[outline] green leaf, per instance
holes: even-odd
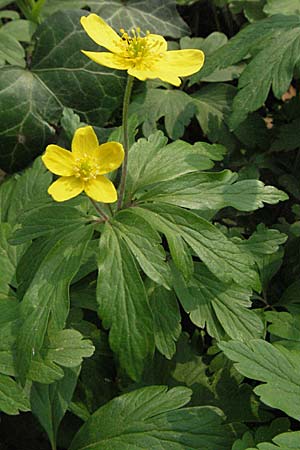
[[[218,67],[226,67],[237,62],[250,55],[252,59],[243,72],[239,80],[239,91],[233,101],[233,113],[230,119],[230,126],[234,129],[245,120],[249,113],[256,110],[262,106],[267,98],[271,87],[275,96],[279,98],[287,91],[293,77],[294,70],[298,60],[298,53],[300,20],[299,16],[292,16],[276,15],[252,24],[240,31],[227,45],[216,51],[204,69],[202,75],[206,76]]]
[[[165,0],[163,4],[157,0],[127,0],[125,4],[122,0],[46,0],[45,4],[43,8],[43,13],[48,15],[64,9],[80,8],[88,5],[92,11],[99,15],[111,25],[117,32],[122,28],[129,30],[133,27],[140,27],[143,31],[150,30],[151,33],[156,33],[167,36],[178,38],[189,33],[189,29],[176,10],[176,4],[175,0]]]
[[[168,390],[163,386],[153,386],[134,391],[116,398],[95,412],[79,431],[72,442],[69,450],[82,450],[87,447],[91,450],[101,449],[122,450],[163,448],[167,450],[183,450],[189,448],[199,448],[207,450],[213,450],[220,448],[227,450],[231,448],[232,437],[226,426],[222,425],[221,411],[212,407],[203,407],[178,409],[189,401],[191,392],[188,388],[178,387]]]
[[[23,42],[30,43],[32,39],[32,37],[37,27],[37,25],[33,22],[29,20],[20,19],[18,20],[10,21],[2,26],[1,30],[7,34],[11,34],[17,40]]]
[[[143,371],[146,357],[153,351],[153,327],[152,316],[145,288],[133,257],[125,242],[120,238],[112,226],[106,223],[100,241],[98,265],[99,272],[97,286],[97,301],[99,305],[99,315],[103,322],[103,326],[110,329],[109,342],[112,349],[118,356],[121,366],[126,369],[131,378],[138,379]]]
[[[29,401],[21,387],[11,378],[5,375],[0,374],[0,411],[10,415],[15,415],[19,414],[19,411],[30,411],[30,406]]]
[[[247,254],[242,252],[219,231],[216,227],[200,217],[190,212],[174,206],[156,203],[158,204],[146,204],[141,208],[134,208],[133,211],[146,219],[155,228],[159,231],[167,235],[173,233],[180,235],[215,276],[226,283],[233,281],[245,287],[252,287],[259,290],[259,282],[257,274],[252,267],[253,261]]]
[[[19,257],[22,249],[18,249],[15,247],[11,246],[8,242],[12,232],[12,226],[8,223],[0,223],[0,268],[1,266],[0,275],[0,297],[4,296],[8,296],[13,294],[11,287],[15,285],[15,280],[14,282],[16,268]]]
[[[166,254],[161,244],[161,237],[145,220],[137,216],[129,209],[120,212],[112,223],[113,227],[118,230],[121,237],[128,247],[143,271],[147,276],[160,285],[162,285],[169,289],[171,284],[170,280],[171,278],[169,267],[166,262]]]
[[[20,228],[17,228],[9,242],[16,245],[43,236],[47,236],[63,232],[61,233],[71,232],[87,224],[87,216],[84,216],[77,208],[63,204],[55,203],[51,203],[48,205],[43,205],[25,212],[17,218],[20,224]]]
[[[32,248],[40,254],[33,265],[27,270],[27,274],[23,271],[22,275],[27,278],[26,282],[27,286],[23,284],[24,296],[21,305],[21,314],[22,324],[19,331],[17,342],[17,369],[21,379],[24,379],[30,367],[34,355],[41,350],[49,321],[52,331],[59,331],[64,327],[69,308],[69,286],[80,265],[82,256],[91,237],[92,229],[88,226],[66,234],[61,233],[48,241],[43,239],[41,248],[38,241],[23,255],[23,268],[26,262],[32,253]]]
[[[300,1],[298,0],[289,0],[288,2],[284,0],[267,0],[267,4],[265,5],[263,10],[265,14],[270,15],[280,14],[291,15],[296,14],[300,14]]]
[[[38,154],[42,153],[46,144],[52,140],[55,132],[53,125],[57,125],[62,113],[63,107],[72,108],[86,122],[95,123],[99,126],[104,125],[116,109],[121,105],[123,92],[123,74],[97,65],[82,54],[80,49],[95,50],[99,47],[85,34],[80,24],[80,17],[88,12],[81,11],[59,11],[52,17],[42,23],[38,28],[35,34],[36,43],[32,58],[32,67],[31,71],[13,67],[5,67],[0,72],[0,101],[5,107],[1,109],[0,119],[1,129],[0,165],[6,172],[21,169]]]
[[[157,122],[164,117],[165,128],[168,135],[171,139],[175,140],[181,137],[184,133],[185,129],[189,124],[192,118],[195,114],[196,110],[193,100],[189,95],[184,92],[179,90],[158,89],[153,89],[149,88],[143,93],[135,97],[130,106],[130,112],[138,115],[139,123],[143,123],[143,134],[147,137],[157,130]]]
[[[273,441],[275,445],[267,443],[262,443],[257,445],[258,450],[300,450],[300,446],[299,442],[300,436],[300,432],[298,431],[288,431],[290,432],[283,433],[273,438]]]
[[[25,59],[24,61],[25,53],[24,49],[15,37],[3,31],[1,27],[0,34],[0,58],[5,60],[10,64],[18,66],[25,67]]]
[[[56,448],[57,433],[60,424],[72,399],[73,394],[76,386],[79,373],[79,367],[71,369],[65,369],[63,378],[55,383],[50,385],[35,383],[33,383],[31,390],[31,403],[32,413],[36,416],[48,435],[52,448]]]
[[[154,324],[154,332],[155,344],[160,353],[168,359],[171,359],[176,351],[176,346],[175,344],[181,333],[181,317],[179,308],[176,297],[173,292],[156,285],[152,285],[149,292],[150,306],[153,314]]]
[[[211,142],[224,144],[228,149],[234,147],[236,141],[234,137],[230,132],[228,126],[229,116],[232,110],[232,102],[236,92],[236,88],[230,85],[220,83],[220,84],[207,86],[195,92],[192,96],[196,109],[196,117],[203,132]]]
[[[95,349],[91,342],[91,341],[84,339],[82,335],[78,331],[70,329],[65,329],[49,336],[49,341],[43,349],[43,354],[45,351],[45,359],[56,363],[64,367],[73,368],[79,366],[82,362],[83,358],[89,357],[93,354]]]
[[[267,321],[272,323],[268,327],[268,331],[272,334],[278,337],[291,341],[296,341],[296,342],[300,349],[300,326],[299,315],[293,315],[287,312],[267,311],[265,314]]]
[[[45,167],[40,158],[37,158],[31,167],[26,170],[21,176],[18,174],[13,176],[0,185],[0,195],[1,219],[3,222],[18,223],[18,216],[22,214],[25,210],[32,208],[35,203],[41,204],[51,200],[47,190],[52,179],[52,175]]]
[[[259,317],[255,312],[248,309],[251,305],[250,297],[252,292],[234,283],[226,283],[222,282],[217,278],[202,264],[197,263],[195,266],[195,272],[192,278],[186,283],[178,271],[174,270],[174,289],[185,311],[190,314],[191,321],[196,325],[202,328],[206,326],[209,335],[219,340],[223,338],[226,334],[233,339],[245,341],[261,336],[264,329],[263,324]]]
[[[265,186],[260,180],[247,180],[237,181],[237,174],[227,171],[222,172],[206,173],[190,173],[176,178],[176,179],[157,184],[151,189],[139,197],[139,200],[155,201],[164,202],[191,209],[210,209],[217,210],[229,206],[241,211],[253,211],[264,206],[263,202],[271,204],[275,204],[282,200],[288,199],[288,195],[272,186]]]
[[[144,139],[139,139],[131,148],[129,154],[127,185],[127,199],[131,199],[133,194],[139,189],[151,184],[176,178],[181,175],[200,170],[206,170],[214,166],[213,160],[221,161],[225,153],[225,149],[221,146],[208,144],[204,142],[198,142],[192,145],[180,140],[167,145],[167,140],[160,131],[150,136],[148,140]]]
[[[228,358],[235,362],[236,369],[245,376],[252,379],[260,381],[264,383],[255,388],[254,391],[260,397],[263,402],[272,407],[280,409],[290,416],[298,420],[300,417],[300,384],[298,375],[300,368],[299,355],[292,352],[281,347],[278,348],[267,342],[262,340],[253,340],[246,343],[235,341],[223,342],[218,345]]]

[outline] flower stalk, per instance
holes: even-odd
[[[123,105],[122,122],[123,142],[123,146],[125,154],[123,163],[122,168],[122,172],[119,190],[119,193],[117,206],[117,210],[121,209],[123,204],[124,197],[126,185],[127,172],[128,166],[129,141],[128,124],[128,113],[133,84],[134,76],[128,75],[126,87],[124,96]]]
[[[94,200],[90,197],[88,197],[93,205],[95,209],[101,217],[103,217],[104,220],[107,221],[109,220],[109,217],[104,213],[95,200]]]

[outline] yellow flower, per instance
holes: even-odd
[[[48,145],[45,153],[42,157],[43,162],[48,169],[53,173],[60,176],[55,182],[50,185],[48,192],[54,200],[60,202],[71,199],[84,191],[89,197],[99,202],[112,203],[117,200],[117,192],[112,182],[103,175],[115,170],[121,165],[124,157],[124,150],[122,144],[115,142],[110,142],[100,145],[96,135],[91,125],[77,129],[72,140],[72,152],[56,145]]]
[[[200,70],[204,63],[204,53],[200,50],[194,49],[190,49],[167,51],[167,41],[161,36],[147,32],[145,36],[142,36],[139,28],[131,30],[130,35],[121,29],[121,37],[101,18],[95,14],[90,15],[81,17],[81,23],[87,34],[99,45],[110,51],[108,52],[97,52],[81,51],[87,56],[98,64],[115,69],[127,70],[128,74],[141,80],[158,78],[175,86],[179,86],[182,83],[179,77],[192,75]]]

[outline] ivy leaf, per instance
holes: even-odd
[[[196,325],[202,328],[206,326],[209,335],[219,340],[223,338],[226,334],[233,339],[245,341],[261,336],[264,328],[262,322],[259,317],[255,312],[248,309],[251,305],[250,297],[252,292],[234,283],[226,283],[222,282],[217,278],[202,264],[196,263],[193,277],[187,283],[183,278],[178,271],[174,270],[174,289],[185,311],[190,314],[191,321]]]
[[[263,402],[272,407],[280,409],[290,416],[298,420],[300,417],[300,384],[298,375],[300,370],[299,355],[281,347],[277,347],[263,340],[253,340],[246,343],[236,341],[222,342],[219,346],[230,360],[234,361],[236,369],[243,375],[249,378],[260,381],[264,383],[255,388],[254,391],[260,397]]]
[[[143,123],[143,134],[147,137],[157,130],[157,123],[163,116],[166,131],[169,137],[174,140],[180,138],[184,133],[185,129],[189,124],[196,111],[192,98],[184,92],[179,90],[159,89],[150,88],[143,93],[135,97],[130,106],[130,113],[136,113],[139,119],[139,124]]]
[[[55,133],[54,126],[58,124],[64,106],[71,108],[86,122],[95,123],[99,126],[104,125],[116,109],[121,105],[123,90],[123,74],[100,66],[89,60],[81,53],[81,49],[96,50],[98,46],[84,33],[80,23],[80,17],[88,12],[82,11],[60,11],[40,25],[35,33],[36,45],[33,53],[31,71],[14,67],[5,67],[0,70],[0,101],[4,106],[1,110],[0,118],[1,128],[0,166],[7,172],[21,169],[39,154],[43,152],[45,146],[53,137]],[[84,95],[77,94],[84,91]]]
[[[258,275],[252,267],[253,261],[247,254],[242,252],[230,241],[213,225],[202,218],[190,212],[175,206],[157,203],[155,204],[144,204],[142,208],[134,208],[133,211],[146,219],[157,230],[167,235],[174,233],[180,235],[184,240],[217,278],[226,283],[234,281],[236,283],[246,287],[252,286],[255,289],[260,289]]]
[[[15,415],[19,414],[19,411],[30,411],[30,406],[29,401],[21,387],[11,378],[5,375],[0,374],[0,411],[10,415]]]
[[[41,350],[49,321],[52,330],[59,331],[64,327],[69,308],[69,286],[71,281],[78,269],[87,244],[91,237],[92,230],[89,226],[66,234],[61,233],[54,238],[48,240],[36,241],[27,251],[23,257],[23,261],[19,270],[26,279],[22,287],[24,295],[21,305],[21,317],[22,321],[17,340],[17,367],[18,373],[23,380],[28,372],[34,355]],[[26,272],[21,270],[28,258],[37,251],[39,256]],[[62,254],[64,263],[62,266]],[[34,326],[34,334],[32,331]]]
[[[64,373],[64,377],[60,380],[50,385],[35,383],[33,383],[31,390],[31,398],[30,396],[32,413],[36,416],[48,435],[52,448],[56,448],[57,431],[71,401],[76,386],[79,373],[79,367],[71,369],[65,369]]]
[[[231,448],[232,439],[231,434],[226,426],[222,424],[221,413],[219,409],[211,407],[179,408],[188,402],[192,391],[183,387],[177,387],[170,390],[163,386],[153,386],[134,391],[116,398],[95,412],[79,431],[72,442],[69,450],[82,450],[87,446],[92,450],[107,449],[108,445],[111,450],[126,450],[150,448],[163,448],[167,450],[175,449],[182,450],[189,448],[201,448],[209,450],[220,448],[227,450]]]
[[[164,286],[168,289],[170,289],[171,274],[169,268],[166,262],[166,254],[161,244],[161,237],[148,223],[148,222],[134,214],[129,210],[122,211],[116,216],[116,220],[112,222],[115,229],[117,229],[121,237],[128,247],[143,271],[147,276],[160,285]]]
[[[181,333],[181,317],[178,303],[173,291],[169,291],[160,286],[154,285],[153,283],[149,290],[149,294],[150,306],[153,313],[154,325],[154,332],[155,344],[160,353],[168,359],[171,359],[176,351],[176,346],[175,344]]]
[[[151,184],[176,178],[181,175],[200,170],[206,170],[214,166],[213,161],[217,161],[222,160],[226,150],[221,145],[212,145],[202,142],[198,142],[192,145],[180,140],[167,145],[167,139],[161,132],[157,132],[150,136],[148,140],[144,139],[139,139],[131,148],[129,154],[127,185],[127,197],[129,201],[135,192],[139,189]]]
[[[134,260],[125,242],[121,239],[111,225],[106,222],[100,241],[98,264],[97,299],[99,306],[99,314],[105,328],[110,328],[109,342],[113,351],[118,355],[121,365],[133,379],[139,379],[144,368],[145,360],[148,354],[152,352],[154,344],[152,315],[144,285]]]
[[[271,204],[275,204],[288,198],[287,194],[272,186],[265,186],[260,180],[248,180],[236,181],[238,175],[227,170],[222,172],[206,173],[191,173],[184,175],[172,180],[157,184],[151,189],[139,197],[139,200],[156,201],[164,202],[191,209],[208,209],[217,210],[229,206],[241,211],[253,211],[264,206],[263,202]]]
[[[256,110],[262,106],[267,98],[271,87],[275,96],[279,98],[288,90],[298,58],[299,35],[300,21],[299,16],[274,15],[266,19],[253,23],[242,30],[226,45],[214,53],[209,62],[203,69],[202,75],[206,76],[217,68],[227,67],[240,61],[250,54],[253,58],[244,70],[239,80],[239,91],[233,102],[233,113],[230,119],[230,125],[233,130],[245,120],[249,113]]]

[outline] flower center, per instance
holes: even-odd
[[[80,158],[76,158],[75,160],[75,164],[73,168],[75,177],[79,178],[85,182],[91,179],[94,179],[99,175],[100,167],[95,158],[90,157],[86,154],[85,154]]]
[[[149,30],[147,31],[145,36],[141,36],[141,31],[139,27],[131,29],[128,34],[124,29],[120,29],[121,37],[122,40],[121,43],[122,52],[124,56],[134,61],[136,66],[137,65],[141,64],[145,65],[145,59],[151,59],[151,63],[155,62],[163,56],[163,54],[161,51],[161,46],[160,42],[151,39]]]

